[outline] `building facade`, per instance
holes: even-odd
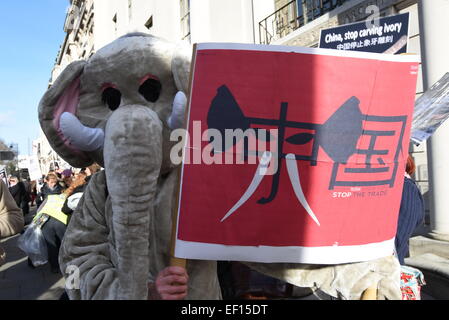
[[[146,32],[174,41],[187,41],[191,43],[212,41],[217,42],[234,42],[314,47],[318,45],[320,30],[344,24],[365,20],[372,14],[371,7],[375,5],[382,17],[406,12],[410,13],[410,20],[408,52],[420,54],[420,36],[417,0],[225,0],[178,0],[174,1],[156,0],[71,0],[64,27],[66,36],[57,57],[50,82],[50,86],[63,69],[72,61],[88,58],[100,48],[126,33],[139,31]],[[427,155],[426,144],[419,147],[410,145],[410,151],[413,155],[417,164],[416,179],[426,199],[429,187],[427,168]],[[53,152],[47,153],[48,147],[45,142],[45,137],[41,137],[38,142],[41,147],[40,158],[45,164],[43,170],[53,159],[62,160]],[[417,97],[423,93],[423,83],[421,73],[417,86]]]

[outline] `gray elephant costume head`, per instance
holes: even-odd
[[[154,280],[158,272],[168,264],[173,192],[176,183],[174,167],[170,160],[170,132],[183,122],[186,99],[182,92],[187,93],[190,68],[191,48],[184,48],[156,37],[145,34],[135,33],[120,38],[95,53],[89,60],[73,62],[62,73],[43,97],[39,106],[39,118],[42,128],[52,147],[62,158],[75,167],[85,167],[95,162],[106,168],[92,178],[69,224],[61,247],[59,259],[63,273],[68,266],[75,266],[79,273],[81,287],[69,291],[70,298],[93,299],[145,299],[147,295],[147,283]],[[195,284],[189,289],[191,298],[200,297],[217,297],[219,289],[215,274],[215,265],[210,262],[192,262],[188,268],[190,279],[204,275],[204,270],[210,270],[211,280],[202,281],[206,286]],[[205,291],[213,292],[212,296]]]
[[[125,156],[115,149],[125,144],[132,149],[133,144],[146,148],[145,144],[157,140],[165,149],[168,139],[163,139],[171,129],[167,125],[172,109],[172,105],[176,92],[181,91],[187,93],[190,67],[190,53],[183,48],[149,35],[136,33],[122,37],[100,50],[87,61],[76,61],[69,65],[43,97],[39,106],[39,121],[52,147],[62,158],[75,167],[86,167],[95,161],[107,169],[109,164],[116,161],[114,154]],[[139,133],[134,136],[122,130],[137,131],[129,129],[128,125],[139,125]],[[166,157],[161,164],[162,171],[170,170],[171,165]],[[165,156],[159,148],[158,155]],[[149,131],[157,130],[148,137]],[[130,156],[134,150],[130,150]]]

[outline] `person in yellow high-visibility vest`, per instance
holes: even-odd
[[[40,226],[47,245],[48,255],[48,260],[52,273],[60,273],[59,263],[58,259],[59,255],[59,251],[71,214],[74,210],[67,211],[67,203],[68,201],[74,193],[81,193],[87,182],[85,173],[79,173],[76,178],[72,181],[69,188],[58,194],[48,194],[43,202],[40,206],[37,213],[32,221]],[[32,266],[29,260],[28,265]]]
[[[74,210],[66,210],[68,200],[70,200],[75,193],[79,193],[85,186],[87,182],[85,173],[79,173],[73,181],[71,181],[70,186],[62,193],[58,195],[48,195],[46,200],[39,212],[47,215],[49,218],[42,227],[42,232],[47,243],[48,259],[52,273],[60,273],[59,263],[58,259],[59,255],[59,251],[71,214]]]
[[[33,220],[36,223],[41,224],[42,233],[45,239],[47,245],[48,255],[48,260],[52,273],[59,273],[59,265],[58,258],[62,240],[64,236],[68,221],[68,215],[61,211],[68,196],[70,196],[71,189],[67,189],[63,193],[59,192],[58,194],[48,194],[39,208],[37,213]]]
[[[34,222],[46,220],[42,226],[41,229],[47,245],[48,253],[48,259],[52,273],[59,273],[59,268],[58,257],[60,244],[65,232],[68,220],[68,216],[61,211],[61,209],[66,199],[66,194],[50,194],[46,199],[39,209],[40,209],[33,220]]]

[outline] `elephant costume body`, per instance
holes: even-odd
[[[95,161],[106,169],[93,176],[69,223],[62,245],[59,258],[62,272],[73,271],[75,288],[67,291],[71,299],[146,299],[148,295],[147,284],[155,281],[157,274],[169,264],[172,207],[176,198],[174,191],[177,184],[175,167],[170,160],[170,150],[174,143],[169,138],[171,131],[183,124],[185,97],[181,92],[188,93],[191,50],[185,50],[161,39],[145,34],[131,34],[116,40],[96,53],[87,61],[75,61],[67,67],[44,95],[39,106],[39,122],[53,149],[74,167],[87,167]],[[399,276],[399,264],[393,256],[368,262],[334,266],[247,263],[251,268],[302,287],[319,288],[330,295],[346,299],[358,299],[363,291],[378,282],[378,298],[400,299]],[[188,282],[188,299],[221,299],[215,261],[188,260],[187,264]]]
[[[61,269],[65,270],[70,265],[78,266],[81,278],[80,290],[67,290],[70,299],[145,299],[147,294],[147,282],[153,282],[160,271],[169,264],[169,254],[168,250],[170,243],[171,217],[169,213],[173,202],[170,195],[175,184],[175,174],[171,173],[159,181],[160,190],[155,197],[154,206],[150,209],[149,221],[145,221],[150,230],[150,237],[148,241],[148,251],[143,247],[136,248],[136,240],[142,235],[138,225],[122,225],[119,221],[114,221],[111,199],[108,194],[105,171],[101,171],[92,178],[75,212],[67,230],[61,249],[60,256]],[[190,260],[187,264],[187,270],[190,278],[189,284],[188,299],[217,299],[221,298],[216,272],[216,263],[209,261]],[[132,243],[128,241],[132,238],[136,238]],[[121,252],[117,249],[119,243],[121,247]],[[138,252],[144,253],[140,258]],[[145,240],[141,239],[144,246]]]
[[[176,181],[176,170],[169,157],[171,147],[174,142],[170,142],[170,123],[180,123],[179,119],[171,119],[176,105],[185,104],[185,99],[180,103],[176,99],[180,92],[187,92],[190,68],[191,48],[184,48],[146,34],[137,33],[127,35],[102,48],[87,61],[75,61],[65,69],[41,100],[39,107],[39,119],[44,132],[53,148],[74,167],[85,167],[96,161],[106,169],[92,178],[68,226],[60,251],[60,263],[62,272],[79,268],[79,289],[67,290],[71,299],[146,299],[148,295],[148,283],[154,281],[159,272],[169,265],[172,208]],[[187,299],[216,299],[221,297],[216,271],[216,263],[211,261],[189,261],[187,268],[190,280]]]

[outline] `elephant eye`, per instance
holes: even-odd
[[[150,78],[143,82],[139,89],[139,93],[142,94],[145,99],[150,102],[156,102],[158,99],[160,95],[162,87],[161,83],[157,80],[152,78]]]
[[[113,111],[117,109],[120,105],[121,101],[121,92],[118,90],[112,87],[107,87],[109,88],[104,89],[102,95],[102,101],[106,104],[107,104],[109,108]]]

